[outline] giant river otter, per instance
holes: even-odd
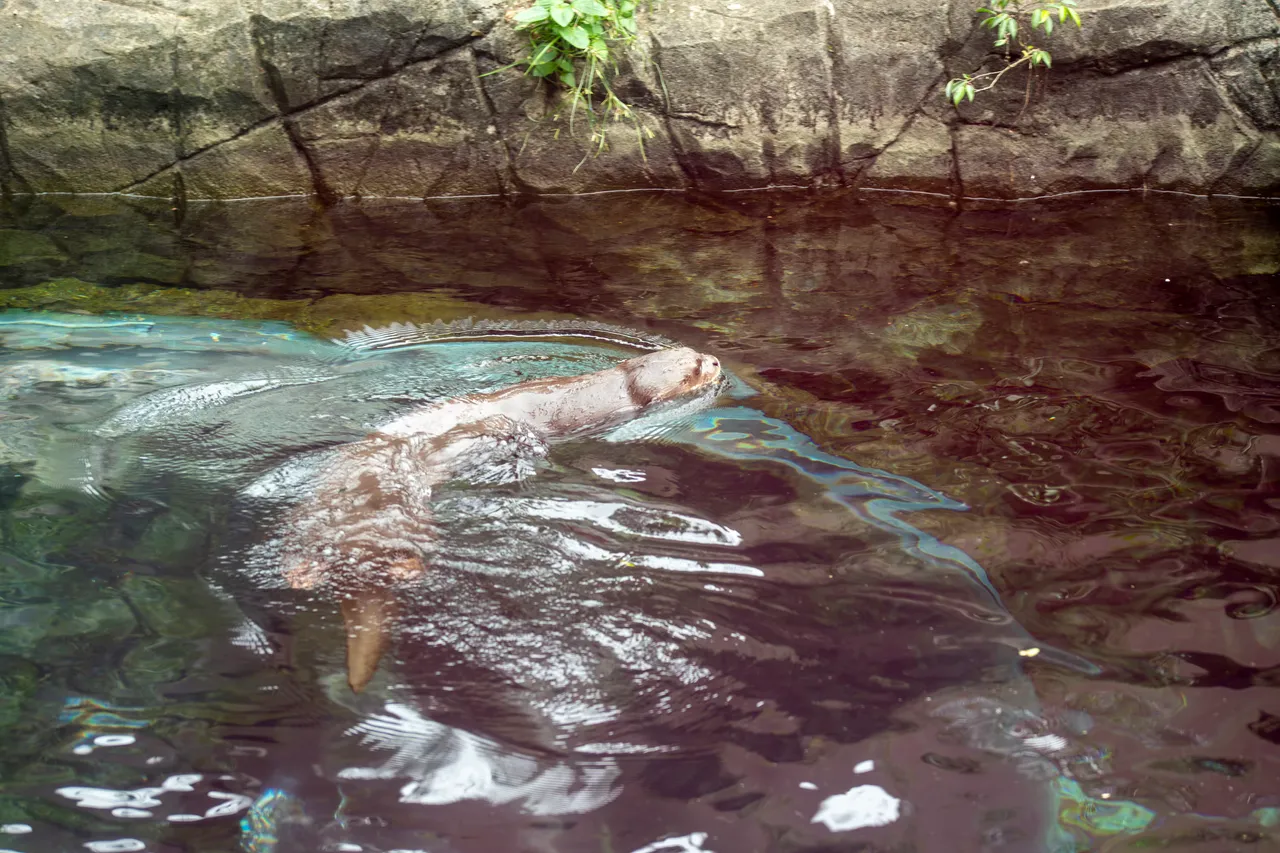
[[[521,449],[605,429],[642,414],[654,406],[708,390],[721,376],[719,360],[686,347],[661,350],[621,362],[612,368],[580,376],[534,380],[500,390],[421,407],[385,425],[361,441],[341,447],[318,479],[313,495],[292,512],[281,555],[287,580],[297,589],[326,585],[340,593],[347,636],[348,683],[357,693],[367,685],[384,650],[396,607],[390,585],[416,577],[426,570],[424,547],[433,539],[429,506],[432,488],[489,459],[519,458]]]

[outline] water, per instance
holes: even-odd
[[[530,203],[192,206],[90,199],[29,200],[0,232],[4,307],[62,312],[0,314],[0,727],[0,850],[689,851],[1263,849],[1280,834],[1277,572],[1280,336],[1275,208],[1157,197],[960,210],[900,199],[767,194],[714,199],[646,195]],[[358,696],[345,686],[342,619],[331,595],[289,589],[273,556],[297,471],[417,402],[610,365],[656,334],[718,354],[733,377],[718,400],[554,447],[525,479],[456,481],[437,494],[434,570],[400,594],[400,626],[373,684]],[[344,347],[324,337],[364,324],[465,317],[590,319],[637,329],[639,338],[472,336],[427,344]],[[108,321],[66,311],[125,311]]]

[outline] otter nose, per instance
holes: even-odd
[[[720,364],[717,358],[713,356],[703,356],[701,360],[701,372],[704,374],[713,374],[719,371]]]

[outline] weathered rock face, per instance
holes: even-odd
[[[525,41],[504,18],[517,0],[142,0],[126,4],[84,0],[0,0],[5,49],[0,55],[0,182],[6,192],[119,192],[195,199],[295,194],[429,197],[488,193],[569,192],[644,187],[727,189],[781,184],[890,186],[972,196],[1016,197],[1086,188],[1137,187],[1269,195],[1280,191],[1280,7],[1272,0],[1122,0],[1085,12],[1085,29],[1060,28],[1048,43],[1055,57],[1052,72],[1008,74],[1000,88],[955,111],[940,95],[946,79],[981,67],[992,40],[967,2],[904,1],[889,7],[866,0],[665,0],[649,12],[616,89],[636,110],[638,126],[616,123],[605,152],[589,157],[580,114],[571,128],[557,93],[505,66],[523,54]]]

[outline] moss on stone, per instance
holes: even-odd
[[[334,294],[305,305],[299,315],[292,319],[300,328],[322,336],[337,336],[350,329],[384,326],[394,322],[429,323],[439,320],[446,322],[478,315],[492,316],[494,312],[489,307],[433,293],[403,293],[378,296]]]
[[[249,297],[229,291],[167,287],[141,283],[110,287],[93,284],[74,278],[60,278],[32,286],[0,291],[0,309],[54,310],[91,314],[122,312],[167,316],[193,316],[240,320],[275,320],[293,323],[300,329],[324,337],[337,337],[347,330],[399,322],[431,323],[439,319],[446,322],[479,314],[493,318],[494,309],[439,293],[407,293],[378,296],[337,294],[315,299],[292,300]]]
[[[36,232],[13,229],[0,229],[0,267],[15,265],[37,260],[66,260],[66,256],[49,237]]]
[[[138,616],[152,633],[165,639],[193,639],[217,634],[225,620],[221,611],[211,599],[208,589],[200,580],[184,578],[164,578],[134,574],[125,577],[120,584],[121,591],[128,599]]]

